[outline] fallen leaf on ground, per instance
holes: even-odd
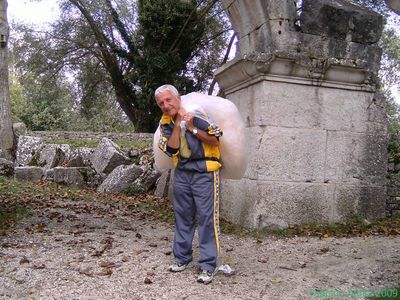
[[[100,266],[104,268],[112,268],[117,267],[117,264],[111,261],[102,261],[104,262],[100,262]]]
[[[24,256],[20,261],[19,263],[22,264],[29,263],[30,262],[29,259],[28,259]]]
[[[34,264],[33,264],[32,268],[35,269],[44,269],[47,267],[42,263],[36,263]]]
[[[279,266],[279,268],[292,271],[298,271],[296,269],[289,267],[283,266]]]
[[[152,279],[148,278],[150,277],[145,277],[144,282],[146,284],[152,284],[153,283]]]
[[[149,252],[149,250],[145,249],[140,249],[142,250],[138,250],[134,252],[135,255],[139,255],[144,252]]]
[[[323,247],[325,248],[321,248],[320,251],[322,253],[327,253],[330,249],[327,247]]]
[[[281,281],[282,280],[276,277],[272,277],[274,278],[271,278],[271,283],[276,284],[276,283],[280,283]]]
[[[79,272],[81,274],[91,277],[93,276],[93,272],[91,267],[86,267],[88,268],[79,269],[78,273]]]
[[[108,276],[112,275],[113,272],[111,268],[103,268],[102,271],[99,272],[95,275],[104,276]]]

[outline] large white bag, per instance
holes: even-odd
[[[245,147],[246,145],[245,141],[244,124],[237,108],[232,102],[224,98],[197,93],[191,93],[180,97],[182,101],[181,105],[189,112],[193,113],[197,116],[203,118],[206,114],[209,122],[217,124],[223,130],[223,135],[220,139],[221,162],[222,166],[221,171],[221,177],[229,179],[238,179],[242,178],[246,170],[247,162]],[[158,144],[160,137],[160,130],[158,127],[153,139],[153,147],[155,159],[155,165],[157,169],[161,171],[173,168],[172,159],[159,149]]]

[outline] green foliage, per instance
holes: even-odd
[[[400,82],[400,34],[392,28],[386,28],[383,32],[380,42],[380,45],[383,50],[383,53],[381,69],[380,71],[382,80],[387,86],[392,86]]]
[[[27,101],[23,94],[23,88],[15,77],[13,73],[9,73],[9,89],[10,93],[11,111],[14,121],[15,122],[22,122],[21,117],[23,114],[24,116],[24,111],[27,106]]]
[[[44,89],[57,86],[53,82],[49,87],[42,84],[53,77],[68,78],[69,87],[67,89],[73,100],[70,118],[63,118],[68,128],[74,130],[88,130],[113,131],[112,127],[118,130],[127,126],[128,121],[133,123],[136,131],[153,132],[158,123],[161,113],[154,101],[154,89],[160,85],[171,82],[183,92],[205,90],[213,75],[212,71],[219,66],[223,55],[222,49],[227,45],[227,32],[230,26],[221,8],[220,2],[215,0],[141,0],[134,2],[126,0],[111,1],[107,0],[60,0],[61,19],[52,24],[48,32],[35,32],[26,26],[13,26],[14,35],[12,51],[16,53],[15,67],[23,74],[34,72],[37,78],[36,85]],[[38,127],[49,113],[45,111],[28,125]],[[58,120],[50,120],[50,124],[43,124],[48,128]],[[32,105],[44,108],[36,100]],[[25,95],[30,102],[31,94]],[[26,82],[21,82],[24,89]],[[123,112],[127,117],[120,117]]]

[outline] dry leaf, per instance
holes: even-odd
[[[45,265],[42,263],[36,263],[34,264],[33,264],[32,268],[35,269],[45,269]]]
[[[91,277],[93,276],[93,272],[91,267],[86,267],[88,268],[81,269],[80,268],[79,273],[87,276]]]
[[[97,273],[96,275],[103,276],[108,276],[112,275],[113,272],[111,268],[103,268],[102,271]]]
[[[144,282],[146,284],[152,284],[153,282],[149,277],[145,277]]]
[[[31,262],[24,256],[20,261],[20,262],[18,263],[23,264]]]

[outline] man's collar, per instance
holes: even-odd
[[[169,123],[173,122],[173,118],[170,116],[163,114],[160,121],[161,125],[171,124]]]

